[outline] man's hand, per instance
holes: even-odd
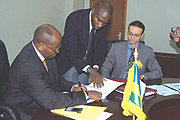
[[[80,88],[78,85],[77,87],[73,87],[72,90],[73,91],[81,91],[81,87],[82,89],[83,91],[87,91],[87,89],[83,84]]]
[[[92,78],[93,83],[94,87],[97,86],[97,88],[100,88],[104,86],[104,85],[103,81],[107,81],[95,70],[93,69],[92,68],[90,72],[89,72]]]
[[[140,79],[143,80],[147,78],[143,75],[140,75]]]
[[[97,101],[101,100],[102,94],[101,92],[96,92],[98,91],[90,90],[92,91],[87,91],[89,98],[89,99],[93,99]]]

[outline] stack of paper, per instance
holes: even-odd
[[[50,111],[56,114],[62,115],[68,117],[78,120],[97,120],[98,118],[102,113],[107,115],[106,112],[103,111],[108,107],[91,106],[83,105],[79,105],[81,106],[76,106],[73,108],[81,108],[83,109],[81,113],[74,112],[70,111],[65,111],[65,108],[61,109],[52,110]],[[113,114],[107,114],[111,116]]]
[[[157,90],[157,94],[165,96],[173,95],[174,94],[178,94],[178,91],[173,90],[163,85],[149,85],[151,86],[146,86],[153,89],[156,89]]]
[[[100,88],[95,87],[94,89],[93,83],[90,84],[86,86],[87,90],[95,90],[102,93],[102,98],[100,99],[102,99],[106,98],[109,94],[119,86],[125,83],[121,82],[118,82],[105,78],[107,81],[104,81],[104,87]]]
[[[168,83],[163,85],[171,88],[177,91],[178,91],[179,87],[179,83]]]

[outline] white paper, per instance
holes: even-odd
[[[95,120],[105,120],[109,118],[109,117],[113,115],[113,113],[105,112],[101,113],[101,115]]]
[[[106,78],[105,78],[107,81],[104,81],[104,87],[100,88],[95,87],[94,89],[93,83],[92,83],[88,85],[86,85],[86,87],[88,91],[91,90],[95,90],[102,93],[102,98],[100,99],[102,99],[106,98],[109,94],[119,86],[125,83],[121,82],[114,81]]]
[[[166,83],[168,84],[164,84],[164,85],[169,87],[178,91],[179,85],[179,83]]]
[[[165,85],[149,85],[151,86],[146,86],[153,89],[156,89],[157,90],[157,94],[165,96],[173,95],[174,94],[178,94],[178,92],[169,88],[164,86]]]

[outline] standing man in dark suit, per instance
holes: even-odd
[[[144,35],[144,33],[145,27],[143,23],[139,21],[134,21],[130,23],[128,29],[128,41],[121,42],[115,43],[112,46],[106,58],[101,70],[101,74],[103,77],[112,78],[112,77],[116,78],[120,78],[127,79],[128,71],[128,65],[131,54],[132,49],[136,48],[139,54],[138,55],[138,60],[140,60],[143,65],[142,69],[139,69],[140,77],[140,79],[155,79],[160,78],[162,77],[162,73],[161,68],[158,63],[156,59],[152,48],[139,42],[140,40]]]
[[[57,29],[49,24],[45,24],[37,28],[34,34],[33,42],[32,41],[26,45],[15,59],[10,69],[9,73],[8,86],[8,90],[6,96],[6,102],[15,106],[18,110],[20,114],[22,120],[30,120],[35,112],[41,107],[48,109],[63,108],[68,106],[72,106],[86,103],[86,99],[90,98],[91,99],[100,100],[101,96],[101,93],[94,91],[88,91],[86,92],[80,91],[80,87],[74,87],[72,82],[66,80],[62,78],[59,78],[57,70],[56,61],[54,58],[59,51],[61,44],[62,39],[61,35]],[[68,93],[63,93],[63,91],[68,91]],[[82,87],[84,91],[87,88]]]
[[[66,22],[65,26],[63,39],[62,44],[62,49],[61,54],[60,54],[56,56],[57,60],[58,69],[59,75],[64,77],[64,78],[73,82],[76,83],[80,80],[84,84],[88,83],[88,74],[90,74],[95,85],[99,87],[103,86],[103,80],[104,80],[100,74],[97,71],[103,59],[105,50],[105,44],[107,33],[109,29],[111,21],[110,22],[113,11],[113,7],[109,2],[105,1],[100,1],[96,6],[91,9],[81,10],[76,11],[70,14],[67,19]],[[91,31],[93,28],[93,37],[90,49],[88,48],[89,40],[90,42]]]

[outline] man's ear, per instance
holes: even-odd
[[[39,51],[40,50],[43,50],[44,49],[44,45],[41,41],[38,46]]]
[[[142,39],[144,35],[144,32],[141,36]]]
[[[95,12],[95,8],[93,6],[92,10],[92,14]]]

